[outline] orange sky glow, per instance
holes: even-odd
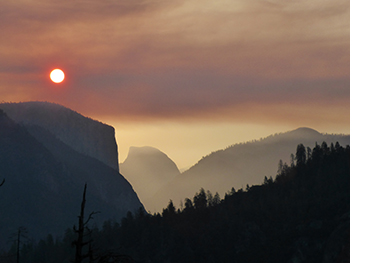
[[[272,133],[290,130],[303,126],[314,128],[321,132],[336,133],[350,133],[350,3],[346,0],[311,1],[243,0],[220,1],[216,0],[96,1],[50,1],[21,0],[1,2],[0,31],[2,38],[0,42],[0,101],[13,102],[36,100],[55,102],[90,117],[112,125],[116,128],[121,163],[125,158],[129,146],[154,146],[165,152],[181,166],[191,165],[203,155],[231,144],[267,136]],[[53,68],[62,68],[67,78],[55,88],[56,84],[51,83],[48,75]],[[188,158],[183,160],[184,152],[188,152]]]

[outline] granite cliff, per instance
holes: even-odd
[[[35,125],[22,126],[9,118],[5,112],[0,109],[0,180],[5,179],[5,183],[0,187],[0,210],[1,214],[0,221],[0,248],[6,246],[8,237],[15,233],[20,226],[25,227],[28,232],[28,237],[36,240],[50,234],[61,236],[67,228],[71,228],[77,222],[84,184],[87,183],[86,210],[87,214],[93,211],[101,212],[94,217],[93,223],[100,227],[105,220],[119,220],[126,215],[128,211],[135,213],[143,206],[128,181],[115,169],[96,159],[75,150],[58,138],[51,132],[45,128]]]
[[[134,189],[138,194],[146,209],[151,212],[160,212],[163,207],[157,206],[153,197],[161,187],[171,181],[180,173],[175,163],[165,154],[156,148],[146,146],[144,147],[130,147],[128,155],[125,161],[120,166],[120,170],[123,175],[132,185]]]
[[[47,130],[53,134],[60,140],[67,145],[78,152],[97,159],[118,171],[118,159],[117,146],[115,138],[115,132],[114,128],[110,126],[83,116],[76,112],[63,106],[57,104],[46,102],[24,102],[22,103],[4,103],[0,104],[0,109],[3,109],[11,119],[23,126],[27,127],[36,125]]]

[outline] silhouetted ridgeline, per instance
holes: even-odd
[[[97,159],[109,166],[118,171],[118,157],[117,146],[115,138],[115,131],[113,127],[91,119],[63,106],[53,103],[46,102],[30,101],[32,102],[14,103],[0,103],[0,109],[4,110],[11,119],[27,128],[31,126],[37,126],[49,131],[57,138],[77,152]]]
[[[35,124],[25,128],[8,117],[6,113],[0,110],[0,183],[5,177],[5,182],[0,189],[0,249],[9,246],[9,237],[17,232],[20,226],[28,229],[28,237],[32,239],[38,239],[45,236],[49,233],[61,236],[66,228],[75,222],[79,208],[81,192],[85,183],[89,184],[87,211],[101,211],[94,222],[99,225],[105,220],[114,219],[118,220],[129,211],[135,211],[143,206],[131,186],[119,172],[100,161],[89,156],[79,153],[60,140],[48,130]]]
[[[147,215],[142,211],[134,215],[130,213],[118,223],[110,221],[106,222],[101,229],[93,229],[93,251],[97,261],[99,257],[123,257],[128,260],[119,262],[196,262],[292,262],[320,262],[324,263],[349,262],[350,198],[350,148],[341,146],[337,143],[328,145],[324,142],[312,148],[307,148],[302,144],[297,145],[295,157],[290,164],[279,162],[278,173],[274,179],[265,177],[263,185],[248,186],[237,190],[231,189],[221,201],[217,193],[213,194],[202,189],[191,199],[187,198],[181,207],[176,208],[171,201],[161,214]],[[27,262],[66,262],[74,257],[70,244],[75,238],[69,229],[63,240],[54,240],[50,235],[46,240],[23,246],[21,257],[27,258]],[[14,249],[2,255],[2,262],[11,262],[4,260],[14,253]],[[100,262],[114,262],[109,260]]]
[[[222,196],[232,187],[241,188],[248,184],[258,184],[262,183],[265,176],[269,177],[275,175],[277,170],[276,165],[281,158],[284,162],[290,163],[290,154],[295,151],[296,146],[301,143],[312,149],[316,143],[321,144],[324,140],[329,144],[338,142],[342,145],[350,145],[350,135],[345,135],[323,134],[309,128],[299,128],[291,131],[274,135],[255,141],[237,144],[212,153],[204,157],[196,164],[188,170],[176,176],[170,181],[161,187],[152,198],[151,203],[155,203],[157,207],[165,207],[169,199],[173,200],[174,204],[179,205],[180,200],[190,196],[202,187],[208,189],[212,192],[219,192]],[[162,210],[153,210],[149,205],[147,209],[153,212],[157,212]],[[136,188],[134,182],[132,187]]]

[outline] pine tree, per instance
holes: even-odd
[[[280,158],[278,165],[277,175],[281,175],[282,174],[284,165],[282,160]]]
[[[201,188],[199,193],[198,193],[194,196],[193,201],[195,209],[203,209],[207,207],[207,197],[204,189],[202,188]]]
[[[220,204],[221,201],[220,196],[218,192],[216,192],[213,198],[213,204],[212,202],[213,206],[219,205],[217,204]]]
[[[300,144],[297,146],[295,159],[296,161],[296,165],[299,166],[300,166],[306,163],[306,149],[304,145],[302,144]]]
[[[184,210],[186,212],[194,209],[193,202],[188,198],[186,198],[185,200],[184,207],[185,205]]]
[[[174,205],[172,200],[170,200],[168,205],[166,209],[163,209],[162,216],[165,217],[170,217],[176,214],[176,209]]]

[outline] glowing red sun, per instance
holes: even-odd
[[[60,83],[64,80],[65,76],[64,72],[60,69],[55,69],[51,71],[50,75],[50,79],[55,83]]]

